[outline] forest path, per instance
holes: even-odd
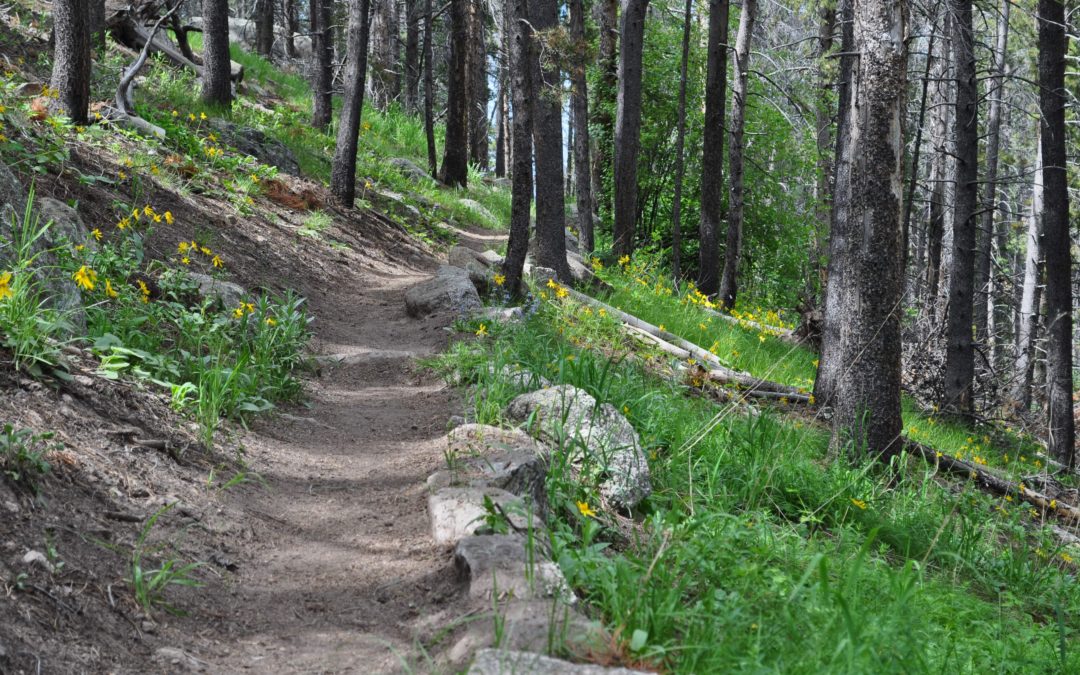
[[[416,365],[415,359],[437,353],[447,344],[449,318],[411,319],[405,313],[404,290],[428,276],[410,269],[365,273],[343,273],[341,282],[309,294],[314,316],[315,348],[323,374],[308,384],[308,409],[274,416],[257,424],[244,440],[250,465],[261,474],[266,486],[227,491],[229,505],[247,513],[254,524],[252,542],[238,545],[243,561],[229,599],[223,601],[221,624],[227,633],[212,636],[213,647],[201,656],[214,672],[329,673],[375,673],[430,669],[415,635],[427,635],[456,618],[453,605],[459,590],[450,549],[432,543],[426,505],[426,478],[444,463],[444,438],[450,416],[462,412],[454,391]],[[490,237],[462,232],[461,244],[482,248],[491,244]]]

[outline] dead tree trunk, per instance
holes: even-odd
[[[721,203],[723,168],[724,125],[726,102],[728,20],[729,0],[709,0],[709,13],[704,122],[702,153],[699,235],[699,273],[697,283],[698,289],[707,295],[715,294],[719,287],[719,244],[718,235],[721,224]]]
[[[578,222],[582,255],[588,256],[594,250],[593,209],[590,170],[590,145],[588,99],[586,71],[586,57],[588,46],[586,41],[584,7],[584,0],[569,0],[570,18],[570,36],[574,43],[574,60],[571,73],[571,84],[572,88],[571,101],[573,124],[575,131],[573,147],[574,162],[576,167],[574,174]]]
[[[365,95],[370,25],[370,0],[350,0],[349,10],[347,56],[348,63],[345,78],[344,96],[337,134],[331,177],[331,192],[339,204],[352,209],[355,199],[355,191],[358,137]]]
[[[1040,134],[1036,143],[1036,156],[1032,191],[1031,210],[1028,219],[1023,278],[1016,343],[1016,361],[1012,399],[1019,414],[1026,417],[1030,411],[1035,336],[1038,328],[1039,309],[1041,302],[1042,242],[1043,189],[1042,174],[1042,151]]]
[[[614,200],[614,238],[613,253],[617,256],[629,255],[634,250],[637,213],[637,167],[640,139],[644,26],[649,0],[623,0],[620,21],[620,36],[618,92],[615,131]]]
[[[532,64],[533,59],[532,28],[527,0],[508,0],[506,4],[507,20],[509,72],[512,78],[511,92],[513,99],[512,134],[513,158],[510,229],[503,269],[506,290],[514,297],[521,295],[523,266],[527,255],[533,186],[532,157]]]

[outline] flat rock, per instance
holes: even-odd
[[[254,158],[266,165],[273,166],[286,173],[293,175],[300,175],[299,163],[291,150],[281,142],[268,136],[258,129],[242,126],[220,118],[212,118],[209,125],[220,133],[223,141],[237,150]]]
[[[609,639],[599,623],[589,620],[572,607],[555,598],[545,600],[513,601],[502,604],[471,621],[465,634],[448,652],[450,662],[465,665],[471,655],[482,649],[496,647],[513,651],[544,653],[568,651],[582,652],[603,647]]]
[[[625,668],[606,667],[590,664],[578,664],[531,652],[505,650],[501,649],[482,649],[475,654],[472,664],[467,672],[467,675],[646,675],[643,671],[630,670]]]
[[[510,599],[527,600],[549,597],[560,597],[566,604],[573,605],[576,599],[558,565],[551,561],[543,559],[539,547],[531,548],[526,537],[516,534],[502,535],[483,535],[466,537],[460,540],[455,549],[455,564],[461,580],[468,584],[469,597],[485,600],[489,606],[492,599],[502,601]]]
[[[411,316],[420,317],[434,314],[445,313],[463,317],[469,316],[481,310],[482,304],[478,293],[466,270],[443,265],[433,277],[417,284],[407,290],[405,296],[407,313]]]
[[[525,316],[521,307],[504,307],[490,306],[485,308],[476,316],[481,319],[499,323],[516,323],[524,321]]]
[[[387,161],[403,175],[411,180],[419,182],[424,181],[431,181],[431,177],[427,171],[408,158],[393,158]]]
[[[529,506],[517,495],[496,487],[444,487],[429,495],[428,506],[433,538],[439,544],[454,543],[465,537],[484,532],[490,527],[486,519],[490,516],[484,505],[486,497],[509,518],[511,524],[517,529],[524,530],[531,526],[536,527],[540,522],[538,518],[529,516]]]
[[[487,208],[475,200],[474,199],[460,199],[458,203],[476,215],[489,227],[493,227],[497,225],[499,221]]]
[[[598,405],[596,400],[586,392],[571,385],[559,385],[521,395],[512,400],[505,412],[510,420],[523,423],[531,419],[536,433],[557,448],[564,439],[573,453],[572,461],[583,470],[583,475],[597,478],[601,495],[618,508],[631,509],[651,493],[648,465],[637,434],[626,418],[609,404]]]
[[[480,256],[491,265],[501,265],[504,259],[500,254],[493,250],[488,249],[480,253]]]
[[[198,290],[200,295],[205,298],[216,299],[226,308],[236,308],[248,294],[247,290],[238,284],[195,271],[188,271],[188,276],[198,284]]]
[[[451,474],[448,485],[475,486],[483,484],[501,488],[515,495],[528,498],[542,515],[546,508],[546,473],[550,449],[519,429],[507,429],[477,424],[466,424],[452,430],[447,437],[447,453],[454,465],[447,473]]]

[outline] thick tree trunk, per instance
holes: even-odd
[[[254,5],[253,20],[255,27],[255,47],[256,53],[269,59],[272,53],[274,37],[275,0],[257,0]]]
[[[727,68],[728,16],[729,0],[709,0],[709,14],[704,123],[702,148],[701,187],[701,209],[699,227],[699,274],[697,282],[698,290],[708,295],[716,294],[719,287],[719,246],[718,237],[721,221],[721,197],[723,186],[723,152],[725,120]]]
[[[622,0],[620,23],[621,40],[618,69],[619,77],[615,132],[614,197],[613,253],[617,256],[627,255],[633,252],[635,241],[635,230],[637,215],[637,164],[640,147],[643,42],[648,0]]]
[[[432,0],[425,0],[425,14],[423,46],[424,111],[424,123],[427,148],[429,171],[433,179],[437,177],[437,152],[434,131],[434,91],[433,60],[434,56],[433,37],[433,15]]]
[[[231,105],[232,97],[231,78],[231,63],[229,51],[229,16],[227,0],[203,0],[202,5],[204,23],[203,32],[203,81],[201,98],[204,102],[216,106],[227,107]]]
[[[420,23],[422,19],[422,5],[420,0],[406,0],[406,26],[404,54],[405,85],[404,96],[405,109],[410,114],[417,114],[420,108],[419,101],[419,94],[421,77],[420,64]]]
[[[469,24],[470,32],[468,63],[469,109],[469,132],[470,162],[485,172],[488,167],[489,144],[487,107],[490,94],[488,82],[486,27],[485,29],[486,13],[482,0],[470,0]]]
[[[900,321],[903,290],[901,205],[903,137],[901,132],[906,90],[905,11],[902,4],[886,0],[861,0],[855,4],[854,38],[859,57],[857,67],[858,77],[849,102],[848,143],[844,144],[852,169],[847,198],[850,224],[846,229],[851,241],[841,262],[846,268],[839,291],[840,303],[828,308],[841,316],[839,360],[844,366],[836,393],[833,441],[858,455],[867,454],[884,458],[897,453],[902,446]]]
[[[54,37],[54,57],[50,86],[59,93],[52,107],[68,116],[75,124],[87,124],[90,92],[91,50],[88,6],[84,0],[54,0],[53,5]],[[226,86],[229,81],[226,73]]]
[[[1016,336],[1016,361],[1012,399],[1019,413],[1026,417],[1030,411],[1035,336],[1038,328],[1039,308],[1041,303],[1042,241],[1043,197],[1041,133],[1036,143],[1036,155],[1032,192],[1031,209],[1028,220],[1022,287]]]
[[[1040,126],[1043,161],[1043,235],[1046,265],[1046,309],[1047,345],[1048,451],[1054,459],[1072,469],[1075,464],[1075,438],[1072,396],[1072,276],[1067,169],[1065,109],[1068,95],[1064,85],[1065,60],[1067,49],[1064,4],[1059,0],[1039,0],[1038,5],[1038,71],[1041,120]]]
[[[341,205],[351,209],[354,205],[358,138],[365,93],[370,27],[370,0],[350,0],[349,7],[347,54],[347,66],[345,76],[344,98],[340,115],[331,175],[331,191],[335,199]]]
[[[440,178],[443,183],[450,186],[466,186],[468,171],[468,107],[467,92],[468,4],[470,0],[450,0],[451,31],[450,40],[450,58],[448,66],[448,83],[445,146]]]
[[[679,283],[681,275],[681,250],[682,246],[681,225],[681,205],[685,166],[684,150],[685,145],[686,109],[688,70],[693,0],[686,0],[684,14],[677,121],[675,160],[675,171],[672,216],[672,272],[675,283]]]
[[[612,189],[610,182],[613,160],[614,128],[618,81],[618,41],[619,33],[618,20],[619,0],[595,0],[594,15],[598,30],[598,62],[599,78],[593,92],[593,101],[591,107],[591,121],[597,133],[594,139],[595,149],[592,160],[592,184],[594,201],[602,220],[612,211]]]
[[[854,0],[841,0],[838,11],[841,27],[841,53],[840,64],[835,173],[829,242],[829,257],[826,279],[821,349],[814,387],[814,397],[822,406],[832,406],[845,365],[841,357],[841,328],[842,314],[839,308],[841,290],[844,286],[845,267],[843,262],[848,256],[849,205],[852,175],[849,125],[855,62],[854,21]]]
[[[373,37],[371,52],[372,87],[373,104],[384,111],[396,97],[400,88],[400,81],[398,71],[398,9],[397,0],[375,0],[371,32]]]
[[[743,152],[749,61],[752,37],[757,5],[755,0],[743,0],[739,27],[736,40],[734,83],[729,159],[730,166],[729,215],[725,253],[725,261],[718,296],[723,308],[734,308],[737,299],[738,281],[738,269],[741,256],[743,233],[744,198],[743,179]]]
[[[574,43],[574,60],[571,73],[572,96],[571,101],[573,123],[575,131],[573,150],[576,169],[574,173],[577,210],[582,255],[588,256],[594,250],[593,209],[590,170],[590,144],[588,98],[586,71],[586,56],[588,48],[586,40],[584,6],[583,0],[569,0],[570,22],[570,36]]]
[[[535,155],[537,265],[554,269],[560,280],[570,282],[570,272],[566,254],[565,231],[565,201],[562,156],[563,147],[561,90],[562,80],[558,66],[554,59],[541,62],[539,49],[534,46],[532,56],[533,143]],[[558,0],[530,0],[529,7],[531,22],[537,34],[547,38],[559,27]]]
[[[506,256],[503,263],[504,285],[512,297],[521,295],[523,266],[527,254],[533,185],[532,156],[532,65],[533,60],[532,29],[527,0],[507,0],[505,10],[506,14],[509,71],[512,75],[511,93],[513,98],[512,139],[514,144],[511,197],[511,216]]]
[[[954,120],[955,153],[956,159],[952,257],[949,286],[948,326],[943,408],[964,415],[973,414],[974,345],[972,325],[973,315],[974,268],[976,237],[976,211],[978,200],[978,140],[976,64],[973,46],[972,0],[951,0],[951,9],[955,20],[953,42],[956,67],[956,116]]]
[[[325,130],[329,128],[332,121],[332,55],[333,45],[331,0],[311,0],[310,17],[312,27],[314,71],[313,92],[313,116],[312,123],[314,127]]]

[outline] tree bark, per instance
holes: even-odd
[[[286,55],[290,58],[296,58],[298,55],[295,42],[295,36],[298,31],[299,24],[298,20],[296,0],[284,0],[284,6],[285,30],[286,34],[285,39],[285,47]]]
[[[499,88],[497,97],[496,120],[495,176],[499,178],[505,177],[507,164],[506,157],[507,136],[506,131],[507,124],[506,105],[506,79],[507,75],[500,64],[499,73]]]
[[[91,52],[88,5],[84,0],[54,0],[53,5],[54,35],[54,56],[50,87],[59,93],[52,107],[61,111],[76,124],[87,124],[90,92]],[[226,85],[228,80],[226,71]]]
[[[598,64],[599,75],[596,86],[593,90],[593,102],[591,108],[593,126],[597,131],[594,139],[596,150],[592,159],[592,185],[595,204],[602,218],[611,212],[612,194],[610,181],[613,159],[612,149],[614,142],[614,119],[613,111],[616,105],[618,82],[618,20],[619,0],[595,0],[594,15],[598,29]]]
[[[371,31],[373,36],[371,53],[372,87],[372,101],[380,110],[385,110],[396,97],[400,88],[400,81],[397,70],[398,38],[398,11],[397,0],[375,0]]]
[[[232,101],[231,74],[231,64],[229,48],[228,0],[203,0],[202,5],[204,22],[203,35],[203,60],[204,64],[202,92],[202,100],[212,106],[229,107]]]
[[[433,37],[433,15],[432,0],[425,0],[425,15],[423,49],[424,108],[424,124],[427,149],[429,172],[433,179],[437,178],[437,152],[434,131],[434,91],[433,60],[434,56]]]
[[[622,0],[620,23],[621,40],[618,69],[619,77],[615,131],[614,200],[613,253],[617,256],[629,255],[634,250],[637,213],[637,164],[640,147],[640,139],[644,24],[648,7],[648,0]]]
[[[405,109],[410,114],[417,114],[420,108],[419,101],[419,93],[421,76],[420,67],[420,24],[422,17],[422,6],[420,0],[406,0],[406,33],[404,53],[405,87],[404,95]]]
[[[687,86],[693,0],[686,0],[684,14],[677,121],[675,160],[675,172],[672,217],[672,271],[675,284],[679,283],[681,275],[681,250],[682,246],[681,225],[681,205],[685,165],[684,151],[685,143]]]
[[[742,250],[744,205],[743,172],[743,151],[746,110],[749,61],[752,37],[757,5],[755,0],[743,0],[739,27],[736,40],[734,83],[729,159],[729,216],[726,241],[725,260],[718,296],[720,304],[727,309],[735,307],[738,289],[738,269]]]
[[[468,62],[469,114],[469,132],[470,162],[485,172],[488,168],[489,142],[488,115],[487,110],[490,94],[488,80],[486,31],[485,23],[486,19],[485,6],[482,0],[469,0],[469,30],[470,34]]]
[[[943,408],[965,416],[973,414],[974,344],[972,327],[976,230],[978,138],[976,68],[973,39],[972,0],[951,0],[951,8],[954,18],[953,46],[956,64],[956,115],[954,119],[955,154],[956,158],[952,258],[949,282],[949,299],[945,380]]]
[[[256,53],[268,59],[272,56],[274,38],[274,26],[275,4],[274,0],[257,0],[254,6],[255,46]]]
[[[333,45],[331,0],[311,0],[310,19],[312,26],[314,71],[313,94],[313,127],[324,130],[329,128],[332,121],[332,55]]]
[[[856,81],[850,97],[845,147],[852,170],[846,198],[849,207],[847,233],[851,240],[840,263],[846,268],[839,291],[840,303],[828,309],[841,315],[839,361],[844,364],[836,394],[833,439],[835,445],[848,447],[850,452],[886,458],[902,448],[900,315],[903,292],[901,200],[902,196],[902,118],[906,96],[905,11],[902,4],[886,0],[861,0],[855,4],[854,40],[859,55]]]
[[[562,79],[557,62],[553,59],[542,59],[538,43],[534,42],[532,53],[533,142],[535,155],[537,265],[554,269],[559,279],[570,282],[570,271],[566,255],[565,230],[565,200],[562,155],[562,114],[561,93]],[[535,32],[534,39],[547,39],[559,27],[558,0],[530,0],[529,13]]]
[[[1065,61],[1067,46],[1064,5],[1060,0],[1038,0],[1038,71],[1041,120],[1040,127],[1043,162],[1043,231],[1046,273],[1047,374],[1048,402],[1048,448],[1050,456],[1071,470],[1075,464],[1075,438],[1072,396],[1072,276],[1067,169],[1065,109],[1068,95],[1064,83]]]
[[[104,49],[106,42],[106,33],[105,29],[106,17],[105,18],[106,11],[105,0],[89,0],[89,9],[88,20],[92,47],[99,49]]]
[[[721,220],[721,192],[723,188],[723,152],[726,99],[729,0],[709,0],[709,16],[703,140],[702,144],[701,197],[699,231],[699,274],[697,282],[698,290],[707,295],[715,294],[719,287],[719,247],[718,236]]]
[[[576,169],[574,173],[577,210],[581,249],[582,254],[587,257],[594,249],[593,212],[590,167],[590,144],[588,98],[586,71],[588,47],[585,30],[584,0],[569,0],[570,24],[570,36],[574,43],[574,60],[571,73],[572,96],[571,101],[573,123],[575,131],[573,152]]]
[[[470,0],[450,0],[451,31],[450,40],[450,58],[448,66],[448,86],[445,143],[440,179],[445,185],[465,187],[467,183],[469,146],[468,141],[467,51],[468,47],[468,4]]]
[[[512,297],[521,296],[523,266],[527,254],[533,187],[532,156],[532,60],[532,27],[527,0],[506,0],[509,71],[512,77],[511,94],[513,98],[512,141],[514,145],[511,196],[511,216],[506,256],[503,263],[504,285]]]
[[[1016,361],[1012,398],[1017,412],[1026,417],[1030,411],[1034,344],[1038,327],[1039,307],[1041,303],[1042,241],[1043,195],[1041,133],[1036,141],[1036,155],[1032,192],[1031,209],[1028,220],[1021,299],[1019,305],[1019,315],[1016,344]]]
[[[818,90],[815,102],[815,136],[817,155],[817,179],[815,189],[816,216],[814,222],[814,236],[810,253],[809,271],[807,275],[804,301],[807,311],[818,305],[818,297],[823,286],[825,274],[822,265],[827,252],[827,235],[829,227],[833,164],[831,156],[835,149],[831,132],[834,115],[832,110],[830,90],[834,88],[834,77],[830,63],[829,55],[833,47],[836,22],[836,8],[827,4],[822,7],[816,56],[818,61],[817,70]]]
[[[349,7],[347,55],[348,64],[346,69],[344,98],[340,115],[331,175],[331,192],[338,204],[352,209],[355,199],[355,191],[358,137],[365,95],[370,25],[370,0],[350,0]]]

